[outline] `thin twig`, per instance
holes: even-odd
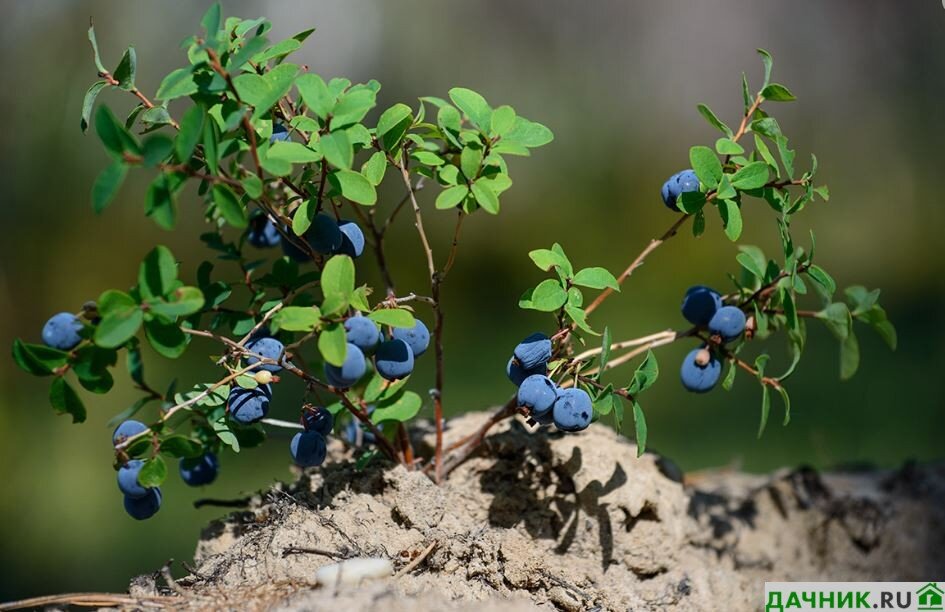
[[[432,552],[438,544],[437,539],[430,543],[418,556],[396,573],[393,577],[394,579],[398,579],[412,571],[422,563]]]

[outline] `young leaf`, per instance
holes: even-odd
[[[461,203],[470,193],[469,188],[464,184],[450,187],[442,191],[436,198],[435,207],[438,209],[450,209],[455,207]]]
[[[766,86],[761,93],[762,97],[770,101],[786,102],[796,100],[796,98],[785,86],[775,83],[773,83]]]
[[[496,194],[491,187],[488,180],[480,179],[472,184],[471,191],[477,202],[483,209],[492,214],[498,214],[499,210],[499,202]]]
[[[734,188],[741,190],[757,189],[762,187],[768,182],[769,172],[768,163],[760,162],[752,162],[742,167],[731,176],[731,183]]]
[[[708,147],[704,146],[695,146],[690,149],[690,162],[701,183],[710,189],[716,188],[723,175],[721,163],[714,151]]]
[[[118,87],[123,90],[130,91],[135,89],[136,65],[136,53],[134,47],[128,47],[122,57],[119,64],[113,73],[113,77],[118,81]]]
[[[384,111],[378,120],[376,131],[376,135],[385,150],[389,151],[393,149],[397,146],[412,123],[412,109],[408,106],[402,103],[398,103]]]
[[[529,252],[529,256],[538,268],[544,271],[550,271],[554,266],[563,270],[570,269],[570,263],[563,254],[553,250],[543,249],[538,249]]]
[[[577,285],[594,289],[601,289],[610,288],[619,292],[620,288],[616,278],[608,271],[604,268],[600,267],[589,267],[581,270],[576,273],[573,278],[573,283]]]
[[[636,437],[637,451],[637,457],[640,457],[645,452],[647,439],[647,426],[644,413],[638,402],[634,400],[632,403]]]
[[[759,439],[761,438],[767,423],[770,410],[770,394],[768,385],[762,383],[762,399],[760,423],[757,435]]]
[[[701,115],[706,119],[709,124],[723,132],[729,137],[733,136],[732,130],[724,123],[720,120],[718,118],[708,106],[704,104],[698,104],[697,108]]]
[[[379,324],[397,328],[413,328],[416,322],[412,313],[406,309],[398,308],[392,309],[382,309],[371,312],[367,317]]]
[[[356,203],[368,206],[374,205],[377,200],[377,194],[375,188],[368,179],[358,172],[351,170],[338,170],[329,174],[329,180],[334,187],[346,198]]]
[[[484,132],[489,132],[491,127],[491,120],[492,110],[484,98],[479,94],[469,89],[457,87],[449,90],[449,97],[453,102],[470,120],[474,125]]]
[[[546,279],[540,283],[537,287],[526,292],[519,301],[519,307],[527,309],[531,309],[546,312],[552,312],[565,304],[567,300],[567,293],[558,281],[551,279]]]
[[[199,88],[194,78],[193,67],[175,69],[164,78],[159,86],[155,96],[159,100],[167,101],[197,93]]]
[[[355,290],[355,269],[353,261],[348,255],[337,255],[330,258],[323,269],[321,280],[324,295],[339,294],[346,296]]]
[[[307,332],[315,329],[321,321],[321,314],[317,307],[302,307],[290,306],[282,309],[272,317],[273,328],[289,331]]]
[[[325,361],[331,365],[340,366],[344,363],[346,357],[347,345],[345,328],[339,323],[332,323],[321,332],[318,337],[318,348]]]
[[[742,232],[743,226],[743,222],[740,209],[738,205],[735,201],[728,199],[723,199],[718,204],[718,208],[723,222],[725,234],[732,242],[736,242],[739,238]]]
[[[371,416],[371,420],[376,424],[386,421],[406,422],[415,417],[418,413],[422,405],[421,397],[417,394],[411,391],[407,391],[392,399],[379,404]]]
[[[351,169],[353,161],[353,148],[344,130],[340,130],[324,135],[319,141],[319,147],[326,160],[332,165],[337,168],[347,170]]]

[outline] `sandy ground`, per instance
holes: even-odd
[[[635,445],[599,424],[580,434],[530,433],[516,420],[497,425],[480,452],[456,470],[445,486],[438,487],[420,473],[380,465],[358,473],[347,450],[334,441],[327,466],[301,473],[298,481],[261,493],[248,509],[207,526],[197,547],[194,572],[169,588],[159,575],[137,577],[129,590],[138,607],[150,604],[193,610],[478,610],[761,610],[764,580],[925,580],[945,574],[945,465],[908,466],[896,471],[815,472],[807,469],[786,470],[763,477],[718,470],[684,477],[669,460],[649,453],[637,459]],[[357,556],[389,559],[400,575],[365,581],[355,586],[315,585],[318,568]],[[451,421],[447,442],[473,429],[486,415],[473,414]]]

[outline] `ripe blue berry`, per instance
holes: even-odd
[[[365,373],[367,368],[366,361],[363,353],[358,347],[351,343],[347,343],[346,356],[344,362],[340,367],[326,363],[324,367],[325,375],[331,385],[340,388],[347,388],[355,385]]]
[[[284,345],[277,339],[270,337],[264,337],[253,340],[250,340],[245,346],[248,351],[258,354],[267,359],[274,360],[278,360],[284,351]],[[262,364],[259,369],[263,369],[272,372],[277,372],[281,370],[283,365],[275,364]],[[248,365],[252,365],[259,362],[258,358],[254,356],[249,356],[246,360]],[[281,363],[284,363],[284,359]]]
[[[306,431],[314,431],[319,433],[324,436],[328,436],[332,433],[334,424],[334,416],[325,408],[308,406],[303,410],[302,417],[302,423]]]
[[[255,247],[260,248],[270,248],[279,246],[282,241],[279,233],[275,224],[270,221],[265,215],[259,215],[252,219],[250,223],[250,228],[247,235],[248,242]]]
[[[162,494],[160,488],[149,488],[145,496],[138,498],[124,496],[124,507],[127,513],[133,518],[137,520],[144,520],[153,516],[160,508],[162,501]]]
[[[506,371],[509,378],[516,386],[520,386],[527,377],[534,375],[547,375],[547,368],[546,364],[541,364],[533,369],[529,370],[523,368],[513,357],[508,360]]]
[[[679,211],[676,205],[679,194],[699,190],[700,184],[696,174],[690,169],[686,169],[671,176],[663,185],[661,189],[661,196],[664,203],[667,207],[675,211]]]
[[[718,310],[708,323],[708,329],[711,334],[720,336],[726,342],[734,340],[744,331],[746,323],[746,315],[740,308],[733,306],[724,306]]]
[[[581,431],[589,426],[593,417],[592,401],[588,393],[581,389],[570,388],[560,390],[553,407],[553,418],[555,426],[562,431],[572,432]]]
[[[272,134],[270,138],[270,143],[274,143],[278,141],[285,141],[289,140],[290,136],[288,129],[284,125],[280,124],[273,124]]]
[[[527,377],[520,386],[517,397],[519,405],[530,408],[533,417],[548,412],[553,406],[557,398],[558,390],[556,386],[552,380],[546,376],[537,374]]]
[[[313,431],[297,432],[292,439],[290,445],[290,452],[296,464],[302,467],[312,467],[320,465],[324,462],[327,454],[327,444],[325,439],[320,433]]]
[[[137,498],[141,498],[148,494],[149,488],[141,485],[138,481],[138,476],[144,464],[142,460],[133,459],[129,461],[118,470],[117,477],[118,486],[121,491],[126,497]]]
[[[681,306],[681,310],[684,317],[691,323],[698,326],[706,326],[715,314],[722,306],[721,296],[715,291],[708,287],[698,285],[689,288],[685,295]]]
[[[336,220],[328,215],[321,213],[314,218],[310,227],[307,231],[305,236],[309,243],[315,251],[324,255],[329,255],[338,251],[342,244],[343,235]]]
[[[82,330],[83,325],[79,319],[74,314],[63,312],[55,315],[46,322],[42,330],[41,336],[43,341],[46,345],[57,349],[66,351],[70,350],[80,343],[81,338],[78,332]]]
[[[368,353],[374,350],[380,339],[380,333],[376,324],[370,319],[359,314],[347,319],[344,324],[346,332],[346,341],[358,347],[364,353]]]
[[[414,357],[419,357],[426,351],[429,346],[430,340],[430,334],[428,329],[424,323],[420,320],[416,318],[415,325],[411,328],[394,328],[391,335],[395,339],[399,339],[405,341],[410,347]]]
[[[219,468],[218,460],[215,454],[210,451],[201,456],[193,458],[181,458],[179,464],[179,469],[182,480],[189,486],[203,486],[211,483],[216,479]]]
[[[376,350],[374,358],[375,368],[380,375],[387,380],[393,381],[401,379],[411,374],[414,368],[414,354],[408,343],[401,339],[393,339],[379,344]]]
[[[337,252],[355,258],[362,256],[365,245],[365,238],[361,229],[355,222],[347,220],[343,220],[337,224],[342,234],[342,240],[341,245]]]
[[[248,389],[238,386],[234,386],[229,393],[227,407],[229,413],[234,420],[245,425],[254,423],[262,419],[268,414],[272,393],[269,385],[260,385],[253,389]]]
[[[706,348],[697,348],[688,353],[682,363],[681,370],[681,380],[684,387],[691,392],[704,393],[712,389],[718,381],[721,373],[721,362]]]
[[[121,443],[125,440],[131,437],[139,434],[147,430],[148,428],[145,424],[135,420],[127,420],[120,423],[113,433],[113,445],[117,445]]]
[[[552,344],[550,339],[545,334],[539,333],[534,333],[526,338],[514,348],[513,355],[520,365],[526,370],[531,370],[536,368],[541,365],[545,364],[552,358]]]

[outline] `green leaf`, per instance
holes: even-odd
[[[704,193],[696,191],[691,192],[684,192],[677,198],[676,205],[679,210],[688,214],[695,214],[701,211],[706,203],[706,197]]]
[[[268,112],[290,89],[298,71],[298,66],[291,64],[280,64],[262,76],[251,73],[243,73],[233,79],[234,86],[243,101],[254,107],[254,117],[258,118]]]
[[[371,421],[377,424],[387,421],[405,422],[414,418],[418,413],[422,405],[422,400],[420,396],[414,392],[407,391],[387,401],[379,403],[371,416]]]
[[[226,185],[221,183],[217,183],[212,190],[213,199],[218,211],[223,219],[230,225],[239,229],[244,229],[248,227],[248,219],[245,207],[233,191]]]
[[[203,446],[199,440],[190,439],[185,436],[177,434],[168,437],[160,441],[160,451],[168,454],[176,458],[196,458],[202,456],[204,452]]]
[[[701,115],[706,119],[709,124],[723,132],[729,137],[733,136],[732,130],[718,118],[708,106],[704,104],[698,104],[697,108]]]
[[[370,183],[376,187],[382,183],[387,167],[387,159],[383,152],[377,151],[361,166],[361,172]]]
[[[230,428],[226,420],[225,416],[212,423],[213,430],[222,443],[230,447],[234,452],[239,453],[240,449],[239,441],[237,437]]]
[[[859,367],[860,359],[860,353],[858,341],[856,335],[851,331],[847,337],[842,340],[840,348],[840,376],[841,380],[848,380],[853,377]]]
[[[737,242],[742,232],[743,226],[743,222],[740,209],[737,203],[733,200],[725,199],[718,202],[718,207],[724,226],[725,235],[733,242]]]
[[[619,292],[620,288],[616,278],[607,270],[601,267],[589,267],[581,270],[576,273],[573,278],[573,283],[577,285],[594,289],[599,289],[610,288]]]
[[[308,307],[302,307],[290,306],[282,309],[272,317],[273,326],[277,329],[289,331],[307,332],[315,329],[321,323],[321,314],[317,307],[312,306]]]
[[[770,411],[770,394],[768,385],[762,383],[762,395],[761,416],[757,436],[760,440],[762,436],[767,423]]]
[[[166,160],[170,155],[174,146],[173,140],[169,137],[163,134],[153,134],[144,140],[142,147],[142,163],[144,167],[154,168]]]
[[[114,198],[123,183],[127,173],[127,166],[121,161],[116,159],[100,173],[93,184],[91,194],[93,210],[97,214],[102,212]]]
[[[285,141],[277,141],[271,145],[267,153],[268,160],[279,160],[291,163],[307,163],[320,161],[324,152],[324,148],[321,154],[300,143]],[[332,150],[334,156],[338,151]],[[343,136],[345,132],[338,132]]]
[[[96,132],[108,152],[117,157],[121,157],[126,151],[135,154],[139,153],[139,148],[136,141],[125,129],[107,106],[100,106],[96,112],[95,121]]]
[[[587,314],[583,309],[567,303],[564,308],[566,314],[575,324],[580,329],[591,335],[599,336],[600,334],[590,327],[586,320]]]
[[[694,213],[692,232],[694,237],[699,237],[704,233],[705,229],[705,216],[703,210],[699,210]]]
[[[790,398],[787,389],[781,386],[775,388],[779,393],[782,399],[784,406],[785,411],[784,418],[782,425],[787,426],[790,421],[791,411],[791,407]]]
[[[554,267],[568,271],[566,277],[571,277],[571,264],[563,254],[563,252],[557,252],[553,250],[543,249],[538,249],[529,252],[529,256],[538,268],[544,271],[549,271]]]
[[[199,89],[198,85],[194,78],[193,67],[175,69],[163,79],[155,95],[158,100],[163,100],[167,101],[197,93]]]
[[[708,147],[704,146],[695,146],[690,149],[690,163],[701,183],[711,190],[717,187],[722,177],[723,172],[721,163],[714,151]]]
[[[501,136],[510,131],[514,125],[516,117],[516,113],[512,107],[507,105],[503,105],[493,110],[491,118],[491,128],[490,135],[495,136]]]
[[[142,296],[147,299],[164,295],[173,289],[177,276],[177,263],[175,257],[167,247],[159,245],[150,251],[140,265],[138,277],[138,286]],[[125,303],[134,303],[129,296]]]
[[[346,170],[350,170],[353,162],[353,148],[349,140],[346,132],[342,130],[323,135],[319,141],[319,147],[326,160],[335,167]]]
[[[69,353],[43,345],[23,343],[20,339],[15,339],[12,346],[12,356],[16,364],[24,371],[35,376],[47,376],[53,374],[54,370],[67,364]]]
[[[347,349],[347,344],[345,328],[339,323],[332,323],[319,333],[317,346],[326,363],[340,367],[345,361]]]
[[[325,296],[332,294],[340,294],[346,296],[354,291],[355,285],[355,269],[353,261],[348,255],[337,255],[330,258],[325,265],[322,273],[321,280],[322,289]]]
[[[333,129],[359,123],[376,103],[376,91],[364,85],[357,85],[339,97],[338,101],[333,110],[332,125]]]
[[[207,10],[201,20],[201,25],[209,38],[214,38],[222,25],[222,12],[220,2],[214,2]]]
[[[729,391],[732,389],[734,382],[736,373],[738,368],[735,366],[734,362],[729,362],[728,369],[722,383],[723,390]]]
[[[470,191],[466,184],[451,186],[444,190],[437,196],[435,204],[437,209],[449,209],[457,206],[469,195]]]
[[[626,390],[631,396],[635,396],[645,391],[655,383],[659,376],[659,367],[658,362],[652,350],[648,350],[644,359],[639,365],[635,371],[631,383]]]
[[[716,142],[715,146],[718,153],[722,155],[740,155],[744,153],[744,148],[740,145],[729,138],[719,138]]]
[[[822,295],[829,301],[836,292],[837,286],[835,281],[824,269],[819,266],[812,264],[806,271],[807,275],[814,281],[816,286],[822,289]]]
[[[765,99],[770,101],[785,102],[797,100],[796,98],[787,88],[780,84],[774,83],[768,85],[762,90],[761,94]]]
[[[151,312],[172,319],[179,316],[187,316],[196,313],[203,307],[205,300],[203,295],[199,288],[189,286],[185,286],[176,289],[172,292],[167,301],[153,301],[148,304]]]
[[[499,202],[496,194],[489,185],[488,180],[480,179],[473,183],[471,187],[472,193],[479,205],[487,212],[493,214],[498,214],[499,210]]]
[[[756,50],[761,56],[764,68],[764,78],[762,88],[763,89],[768,86],[770,80],[770,76],[773,64],[773,59],[770,53],[763,49],[759,48]]]
[[[457,87],[449,90],[449,96],[452,101],[469,119],[474,125],[484,132],[489,132],[491,128],[491,120],[492,110],[484,98],[479,94],[469,89]]]
[[[106,68],[103,65],[101,59],[93,26],[90,24],[87,34],[89,40],[93,51],[93,57],[95,65],[99,73],[103,73],[107,72]]]
[[[763,187],[768,182],[769,176],[769,168],[766,162],[757,161],[759,162],[752,162],[742,167],[731,176],[731,183],[733,187],[740,190],[757,189]]]
[[[829,305],[827,307],[815,314],[815,317],[823,321],[838,340],[843,341],[852,333],[852,317],[848,307],[843,303],[837,302]]]
[[[364,205],[370,206],[375,204],[377,200],[377,194],[375,188],[368,179],[358,172],[351,170],[337,170],[329,174],[329,180],[332,184],[344,197],[353,202]]]
[[[146,460],[138,475],[138,483],[145,488],[158,487],[166,480],[167,474],[167,466],[165,461],[159,454],[147,460]]]
[[[600,352],[598,368],[599,368],[599,374],[603,373],[609,360],[611,351],[612,339],[608,326],[605,326],[602,336],[601,352]]]
[[[94,340],[97,345],[106,348],[116,348],[122,345],[135,335],[143,322],[143,312],[135,301],[128,295],[118,291],[111,290],[103,293],[98,302],[98,310],[102,316],[101,320],[95,329]]]
[[[332,94],[321,77],[315,74],[307,73],[300,76],[296,79],[295,84],[306,105],[320,118],[324,120],[333,109],[336,101],[336,96]]]
[[[896,350],[897,346],[897,333],[895,328],[888,318],[885,310],[880,305],[874,305],[870,310],[857,314],[857,318],[871,326],[876,333],[881,337],[891,350]]]
[[[751,274],[759,280],[763,280],[765,277],[764,271],[767,265],[767,261],[762,251],[757,247],[749,245],[740,245],[738,255],[736,255],[736,261]]]
[[[385,150],[392,150],[397,146],[412,123],[412,109],[408,106],[402,103],[398,103],[384,111],[378,120],[376,131],[376,135]]]
[[[145,214],[152,217],[159,226],[165,229],[173,229],[176,221],[176,212],[172,194],[168,184],[167,174],[159,174],[151,183],[146,194],[145,205]]]
[[[539,123],[530,121],[521,117],[516,117],[512,129],[502,137],[499,145],[506,144],[517,145],[530,148],[535,148],[550,143],[553,139],[553,133],[545,126]]]
[[[169,359],[175,359],[181,356],[187,348],[188,337],[177,324],[164,322],[157,319],[153,319],[144,323],[145,334],[149,342],[156,352]]]
[[[87,131],[90,121],[92,111],[94,107],[95,101],[100,92],[108,85],[107,81],[101,80],[93,83],[87,91],[83,100],[82,111],[80,123],[80,127],[83,133]]]
[[[634,401],[632,402],[637,448],[637,457],[640,457],[645,452],[647,439],[647,426],[644,413],[638,402]]]
[[[558,281],[551,279],[546,279],[540,283],[537,287],[526,292],[519,301],[520,308],[531,309],[546,312],[551,312],[558,309],[566,303],[567,299],[567,294],[565,290]]]
[[[397,328],[411,328],[415,326],[416,322],[413,313],[405,309],[399,308],[382,309],[371,312],[367,317],[379,324]]]
[[[113,76],[118,82],[118,88],[128,91],[135,89],[136,66],[136,53],[134,47],[128,47],[122,57],[119,64],[113,72]]]
[[[53,380],[50,390],[49,398],[52,406],[57,414],[71,414],[73,423],[80,423],[86,421],[86,410],[81,400],[75,390],[61,377],[58,377]]]

